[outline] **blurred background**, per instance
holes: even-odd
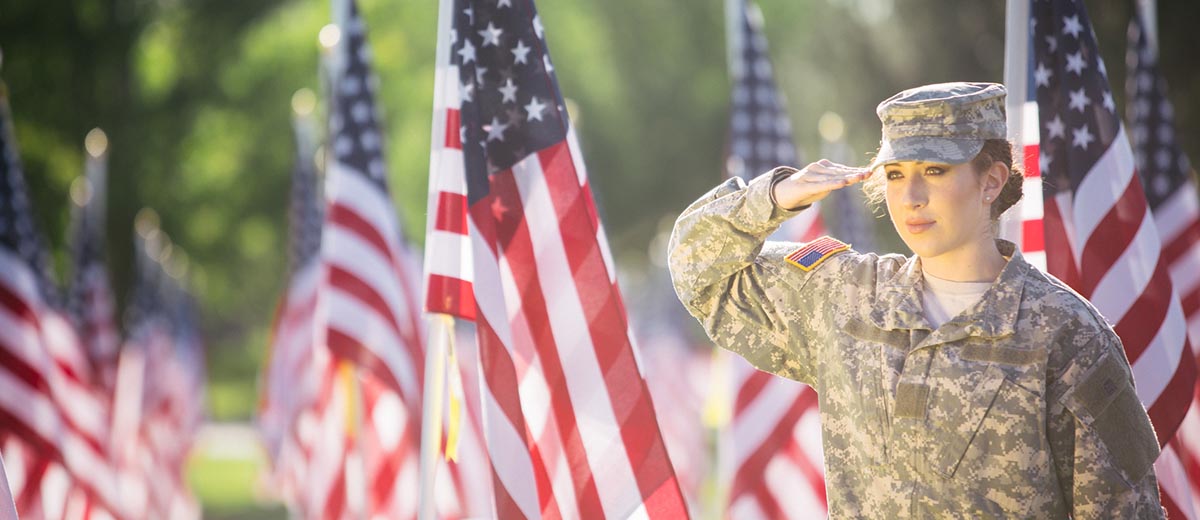
[[[295,147],[291,124],[291,97],[302,86],[319,92],[317,33],[331,18],[326,0],[6,0],[0,10],[1,76],[8,86],[15,126],[40,228],[50,239],[59,273],[66,271],[70,183],[84,171],[83,138],[92,127],[102,127],[109,137],[108,263],[122,308],[133,274],[133,218],[143,206],[157,209],[163,230],[190,255],[192,290],[200,301],[209,375],[209,414],[214,424],[247,423],[254,417],[258,376],[276,303],[285,282],[288,192]],[[724,11],[721,0],[538,0],[563,93],[569,100],[601,213],[631,300],[661,261],[662,234],[682,208],[720,180],[729,109],[730,81],[726,66]],[[786,97],[798,147],[806,161],[821,157],[825,140],[840,140],[864,164],[880,139],[875,103],[904,88],[941,81],[1003,81],[1004,3],[938,0],[760,0],[777,80]],[[392,193],[409,236],[420,244],[424,233],[437,9],[435,0],[361,0],[374,52]],[[257,440],[237,428],[209,428],[189,474],[209,518],[283,517],[283,512],[258,485]],[[1178,138],[1188,156],[1200,158],[1200,35],[1194,29],[1200,2],[1164,0],[1158,3],[1160,61],[1176,110]],[[1120,113],[1124,114],[1126,28],[1134,9],[1132,2],[1087,1]],[[903,251],[885,220],[877,220],[879,250]]]

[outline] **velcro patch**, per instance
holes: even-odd
[[[804,245],[787,256],[787,261],[805,271],[811,271],[829,257],[837,253],[848,250],[850,245],[828,236],[823,236]]]

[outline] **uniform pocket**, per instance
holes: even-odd
[[[937,390],[939,394],[938,403],[940,414],[945,420],[941,428],[936,429],[934,434],[939,436],[937,442],[941,447],[930,462],[934,470],[948,478],[953,477],[959,465],[993,405],[1006,377],[1004,370],[990,364],[973,388],[967,387],[970,381],[965,379],[946,385],[941,385]]]

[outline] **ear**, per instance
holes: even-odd
[[[983,189],[985,196],[989,197],[992,201],[996,200],[1007,182],[1011,173],[1009,167],[1000,161],[994,161],[984,174],[983,179]]]

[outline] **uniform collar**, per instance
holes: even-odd
[[[927,345],[952,341],[968,336],[991,337],[1003,337],[1014,333],[1026,276],[1030,266],[1024,259],[1013,243],[1005,240],[996,240],[1000,253],[1010,259],[996,280],[975,304],[943,326],[921,344]],[[921,296],[924,289],[920,259],[914,255],[909,257],[890,279],[882,282],[875,304],[870,316],[876,326],[884,330],[907,329],[922,329],[928,331],[930,327],[924,316]]]

